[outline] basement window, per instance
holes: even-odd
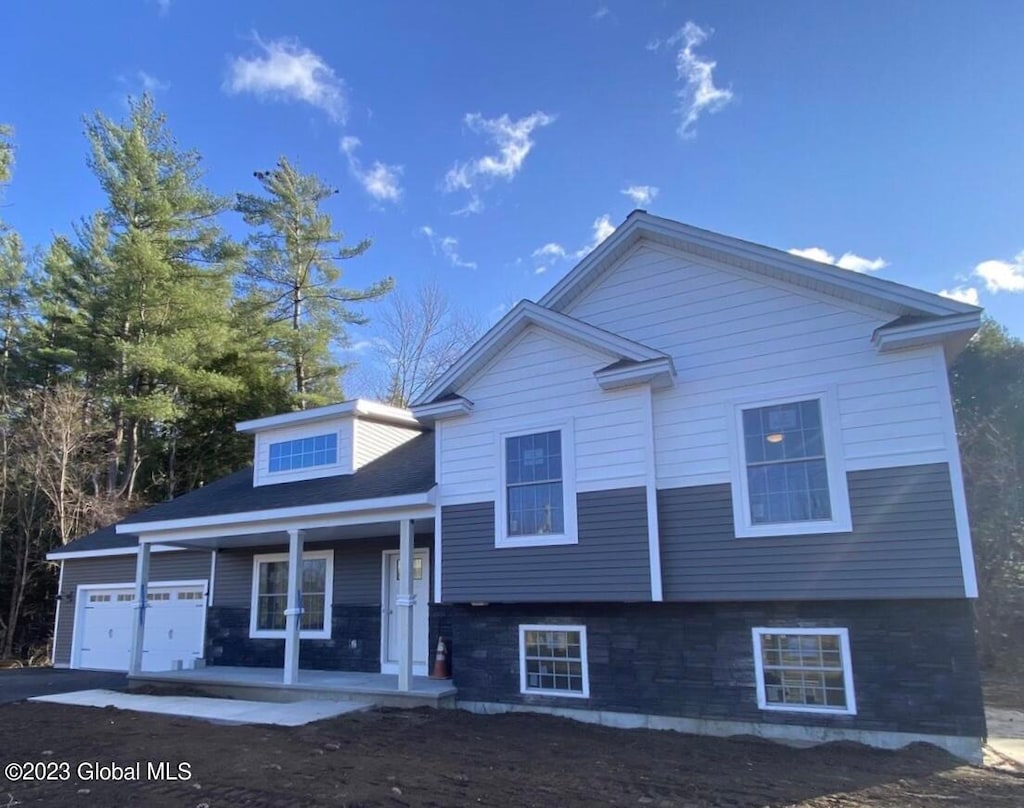
[[[760,627],[753,629],[754,656],[758,706],[765,710],[846,714],[857,714],[850,656],[848,630],[844,628],[776,628]]]
[[[521,693],[573,697],[589,697],[586,632],[585,626],[539,625],[519,625],[520,645]]]

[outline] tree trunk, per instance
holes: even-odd
[[[306,377],[303,351],[298,338],[301,325],[302,301],[301,287],[296,285],[293,289],[292,302],[292,328],[295,338],[294,371],[295,369],[296,390],[299,400],[299,409],[306,410]]]

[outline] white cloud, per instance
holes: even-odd
[[[984,280],[987,291],[997,293],[1002,291],[1011,292],[1024,292],[1024,250],[1016,255],[1012,261],[994,259],[983,261],[976,266],[972,274]]]
[[[537,258],[565,258],[567,254],[565,248],[559,244],[554,242],[550,242],[537,249],[532,253],[532,257]]]
[[[545,265],[541,265],[534,268],[534,274],[540,275],[548,271],[549,267]]]
[[[595,219],[592,225],[593,236],[591,242],[578,250],[574,255],[577,259],[582,258],[588,254],[613,233],[616,228],[612,225],[608,214],[605,214]]]
[[[452,266],[470,269],[477,269],[477,263],[463,260],[458,251],[458,239],[451,236],[438,236],[430,226],[424,225],[419,228],[419,233],[428,239],[435,254],[439,253],[445,257]]]
[[[630,197],[636,205],[646,205],[650,203],[655,199],[659,192],[658,187],[647,185],[634,185],[623,189],[621,193]]]
[[[695,136],[694,126],[703,112],[716,113],[733,100],[732,90],[717,87],[714,83],[713,74],[717,62],[703,59],[695,54],[694,49],[705,41],[713,31],[700,28],[693,21],[689,21],[665,43],[672,46],[682,41],[683,46],[676,54],[677,79],[686,83],[677,93],[680,100],[679,112],[682,120],[678,129],[679,136],[690,139]],[[647,46],[649,50],[657,50],[661,43],[650,42]]]
[[[138,80],[144,91],[154,95],[159,92],[168,90],[171,86],[169,82],[165,82],[142,70],[137,71]]]
[[[941,290],[938,294],[945,297],[975,306],[979,305],[979,294],[977,289],[973,287],[958,286],[950,290]]]
[[[497,153],[476,158],[463,162],[456,162],[444,177],[442,188],[448,193],[460,190],[471,190],[481,185],[487,186],[499,178],[510,182],[521,169],[534,144],[531,136],[536,129],[549,125],[556,119],[553,115],[539,111],[513,122],[507,114],[488,120],[478,113],[467,114],[464,119],[465,125],[474,132],[484,134],[497,148]],[[477,212],[483,207],[476,201],[458,212],[463,213]]]
[[[787,250],[791,254],[815,261],[834,265],[844,269],[862,273],[871,273],[882,269],[887,266],[888,262],[881,258],[869,259],[848,251],[838,259],[821,247],[811,247],[802,249],[794,248]]]
[[[365,191],[377,201],[397,202],[401,197],[403,192],[400,183],[400,178],[403,172],[403,166],[386,164],[375,160],[370,167],[365,169],[354,152],[362,144],[358,138],[351,136],[341,138],[340,148],[346,156],[350,172],[360,183]]]
[[[600,20],[609,15],[611,10],[605,5],[600,5],[597,9],[592,15],[592,19],[596,20]]]
[[[484,207],[482,200],[478,195],[473,194],[467,204],[461,208],[452,211],[452,215],[463,216],[480,213]]]
[[[344,122],[347,111],[347,90],[344,82],[320,56],[294,40],[280,39],[265,42],[255,35],[255,42],[263,53],[252,57],[236,57],[230,61],[228,74],[223,85],[225,91],[233,94],[251,93],[262,99],[302,101],[322,110],[334,121]]]
[[[155,4],[157,8],[159,16],[166,16],[170,9],[171,4],[171,0],[155,0]]]

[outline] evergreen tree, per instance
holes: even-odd
[[[331,217],[321,206],[337,192],[312,174],[301,174],[283,156],[273,170],[254,172],[265,195],[237,194],[236,209],[255,231],[247,240],[249,255],[243,274],[243,300],[265,325],[283,372],[290,374],[296,406],[301,409],[341,397],[340,374],[344,371],[332,359],[332,351],[345,345],[347,325],[367,323],[366,318],[351,308],[349,304],[379,299],[394,286],[390,276],[360,291],[341,287],[339,262],[361,255],[370,247],[369,239],[344,248],[342,232],[335,231]]]
[[[86,120],[86,133],[91,146],[90,165],[107,197],[107,207],[77,228],[76,241],[64,241],[51,255],[51,304],[66,311],[51,311],[54,336],[48,354],[83,376],[109,417],[107,490],[132,496],[140,470],[156,451],[147,452],[147,445],[185,415],[190,394],[233,391],[240,381],[215,369],[216,362],[231,346],[229,294],[240,251],[223,233],[215,219],[229,204],[202,187],[199,154],[178,149],[150,95],[131,102],[128,118],[120,124],[99,113]],[[151,480],[162,476],[155,468],[144,471]]]

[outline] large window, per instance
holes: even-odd
[[[753,628],[756,679],[759,708],[770,710],[856,714],[856,708],[847,629],[765,628]]]
[[[288,554],[254,556],[252,603],[252,614],[250,624],[250,635],[254,637],[285,637],[288,582]],[[333,576],[333,551],[311,551],[303,554],[301,601],[304,611],[301,616],[300,633],[303,638],[331,638],[330,604]]]
[[[507,536],[529,536],[564,533],[564,507],[562,471],[561,431],[555,430],[505,438],[505,476],[507,503]]]
[[[835,442],[830,443],[824,395],[817,395],[794,400],[743,405],[738,406],[737,438],[740,466],[734,486],[734,508],[737,518],[737,535],[758,536],[794,533],[833,532],[851,529],[845,476],[841,471]]]
[[[586,628],[582,626],[538,625],[520,625],[520,648],[521,692],[525,694],[536,694],[575,697],[589,697],[589,684],[587,661]]]
[[[269,449],[269,472],[273,473],[337,464],[338,438],[337,432],[320,435],[293,440],[271,443]]]

